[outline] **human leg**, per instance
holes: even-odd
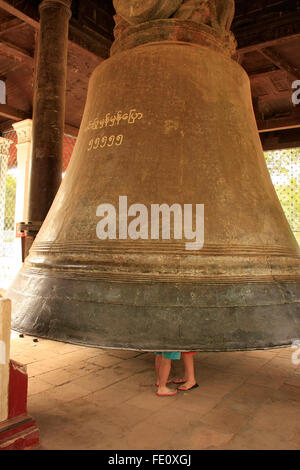
[[[158,378],[157,385],[158,388],[157,393],[160,396],[171,396],[177,394],[177,390],[170,389],[167,385],[173,381],[168,381],[171,368],[171,360],[179,360],[181,356],[181,352],[163,352],[161,353],[157,352],[156,355],[160,358],[155,360],[155,365]]]
[[[184,375],[182,378],[176,379],[173,380],[173,383],[178,384],[183,384],[185,385],[178,388],[180,390],[186,390],[196,385],[196,382],[194,368],[194,361],[193,356],[197,353],[193,352],[182,352],[182,354],[184,361],[184,368],[185,370]]]
[[[182,353],[183,357],[184,363],[185,372],[183,380],[185,380],[184,385],[179,386],[178,389],[181,390],[186,390],[190,389],[196,385],[195,373],[194,368],[194,355],[191,353]],[[181,383],[183,382],[178,382]]]
[[[155,363],[156,379],[156,385],[158,388],[159,384],[159,373],[160,363],[161,365],[162,354],[160,354],[156,353],[155,358]]]
[[[171,396],[176,394],[177,390],[173,390],[168,387],[167,386],[168,378],[170,373],[171,367],[171,359],[161,356],[161,358],[158,373],[158,386],[157,395],[162,396],[166,396],[170,395]]]

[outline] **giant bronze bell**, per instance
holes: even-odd
[[[116,16],[115,40],[110,57],[95,70],[90,81],[87,103],[74,153],[58,194],[23,267],[9,291],[14,307],[13,327],[19,331],[43,337],[95,346],[148,350],[232,350],[270,347],[288,344],[300,335],[300,276],[299,249],[274,190],[265,162],[252,107],[249,79],[242,67],[232,58],[236,44],[229,30],[234,12],[233,0],[146,0],[142,2],[115,0]],[[164,238],[129,238],[123,217],[118,217],[119,197],[127,198],[128,205],[141,204],[149,208],[154,204],[204,205],[204,247],[198,250],[187,250],[185,238],[180,239],[172,228],[170,239]],[[99,239],[97,229],[105,214],[97,209],[103,203],[116,208],[116,227],[109,225],[116,238]],[[129,214],[127,223],[134,219]]]

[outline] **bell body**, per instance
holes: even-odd
[[[235,62],[220,51],[194,44],[164,41],[143,45],[114,55],[96,69],[90,81],[87,103],[76,146],[62,185],[24,265],[10,289],[14,310],[13,327],[28,334],[93,346],[142,350],[233,350],[271,347],[290,343],[300,336],[300,266],[299,249],[277,197],[265,163],[252,106],[249,80],[244,70]],[[197,251],[186,250],[186,240],[175,239],[172,229],[170,239],[150,239],[140,239],[134,240],[117,232],[121,221],[116,217],[117,239],[99,240],[96,230],[100,219],[96,212],[99,205],[107,203],[118,209],[120,196],[127,196],[128,205],[142,203],[150,210],[152,204],[204,205],[204,247]]]

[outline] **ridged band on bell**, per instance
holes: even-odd
[[[211,28],[204,24],[196,43],[173,40],[150,41],[115,54],[95,70],[90,81],[87,102],[76,146],[62,185],[24,265],[9,292],[14,306],[13,327],[19,331],[55,339],[96,346],[149,350],[229,350],[271,347],[290,343],[300,335],[300,253],[273,186],[265,163],[252,106],[249,80],[245,72],[225,51]],[[204,247],[198,251],[186,251],[184,240],[176,239],[172,231],[170,239],[134,239],[99,240],[96,233],[98,205],[106,203],[118,208],[119,198],[126,195],[130,204],[139,203],[149,208],[153,204],[205,204]],[[170,20],[176,31],[179,20]],[[169,20],[153,20],[152,26]]]

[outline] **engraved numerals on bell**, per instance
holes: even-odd
[[[88,146],[88,151],[95,150],[99,149],[100,148],[116,146],[121,146],[123,142],[124,136],[125,135],[120,135],[114,136],[116,135],[110,135],[112,136],[107,136],[99,137],[90,140]]]

